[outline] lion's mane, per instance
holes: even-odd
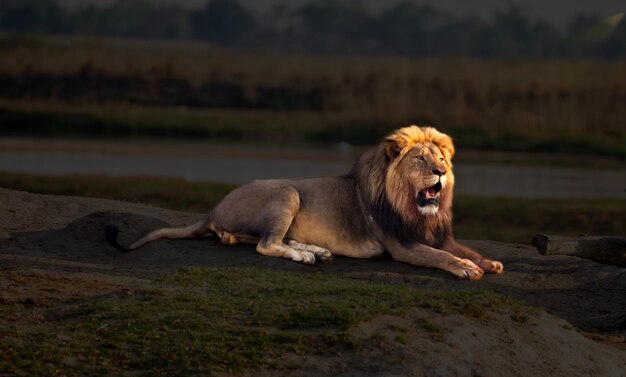
[[[373,219],[384,233],[395,238],[404,245],[416,242],[439,248],[452,236],[452,206],[454,179],[451,160],[455,151],[451,137],[431,127],[408,126],[397,130],[390,134],[374,149],[362,156],[352,169],[351,175],[355,177],[360,198]],[[418,209],[418,203],[415,197],[415,189],[407,184],[407,180],[403,178],[407,173],[398,168],[400,159],[404,158],[405,154],[420,143],[433,143],[441,150],[448,167],[446,174],[447,182],[440,194],[439,209],[435,215],[424,215]]]

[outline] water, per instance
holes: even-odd
[[[191,181],[209,181],[240,184],[257,179],[310,177],[345,174],[354,162],[349,159],[336,159],[332,160],[299,158],[219,155],[167,155],[155,153],[123,153],[113,154],[101,152],[40,150],[1,150],[0,155],[0,170],[4,171],[51,175],[76,174],[105,174],[116,176],[146,175],[184,178]],[[486,164],[458,163],[455,167],[456,183],[456,193],[483,196],[495,196],[525,198],[565,198],[572,199],[595,198],[615,198],[626,199],[626,171],[597,170],[555,167],[513,166]]]

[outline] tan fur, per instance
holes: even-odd
[[[226,246],[241,242],[257,244],[256,251],[264,255],[280,257],[307,264],[331,260],[333,254],[358,258],[371,258],[387,252],[396,260],[418,266],[443,269],[461,278],[480,279],[484,273],[502,273],[502,263],[485,259],[478,253],[456,242],[452,233],[452,203],[454,180],[452,161],[455,151],[451,137],[431,127],[408,126],[392,132],[375,148],[365,153],[346,176],[291,180],[256,181],[233,190],[213,209],[205,220],[184,228],[168,228],[155,230],[128,247],[122,247],[117,244],[117,229],[107,227],[107,240],[122,250],[131,250],[155,239],[191,237],[214,232]]]

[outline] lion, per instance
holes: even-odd
[[[198,237],[211,233],[217,235],[223,244],[251,243],[256,245],[256,251],[262,255],[279,257],[306,264],[330,261],[333,255],[357,258],[372,258],[388,253],[393,260],[421,267],[441,269],[465,279],[478,280],[486,273],[502,273],[504,269],[502,263],[485,258],[475,251],[457,242],[453,237],[452,224],[452,209],[454,178],[451,161],[455,152],[452,138],[432,127],[419,127],[414,125],[394,130],[376,147],[364,153],[345,176],[297,179],[258,180],[235,189],[213,208],[205,219],[185,227],[156,229],[127,247],[118,244],[118,228],[109,224],[105,231],[107,241],[119,250],[134,250],[151,241],[164,238],[171,239]]]

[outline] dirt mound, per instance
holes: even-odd
[[[1,304],[56,301],[133,286],[144,279],[152,279],[186,266],[229,266],[326,273],[357,279],[427,288],[454,290],[483,289],[509,295],[545,310],[532,325],[518,326],[509,318],[500,318],[489,325],[455,316],[436,319],[453,331],[442,341],[425,341],[425,337],[412,331],[407,341],[411,344],[413,337],[421,343],[408,347],[402,343],[382,341],[381,346],[391,352],[405,353],[415,361],[395,370],[392,361],[382,363],[380,374],[420,374],[427,369],[427,375],[502,375],[514,368],[521,375],[550,374],[554,376],[587,375],[606,375],[623,376],[626,369],[626,269],[566,256],[541,256],[532,247],[487,241],[465,241],[485,255],[503,261],[508,272],[500,276],[489,275],[478,282],[461,281],[442,271],[418,268],[386,259],[364,260],[337,258],[331,263],[305,266],[282,259],[258,256],[251,245],[224,247],[214,238],[155,242],[131,253],[118,252],[105,242],[104,227],[112,223],[120,228],[120,244],[128,243],[151,230],[168,224],[181,225],[198,220],[203,215],[178,212],[137,204],[95,199],[39,195],[0,189],[0,270]],[[299,358],[299,362],[306,367],[292,375],[314,375],[322,373],[325,366],[311,367],[320,360]],[[379,348],[363,349],[361,357],[381,357]],[[593,339],[605,340],[609,347],[584,337],[578,331],[593,333]],[[372,329],[359,327],[352,331],[366,333]],[[339,365],[343,362],[340,356],[333,364]]]

